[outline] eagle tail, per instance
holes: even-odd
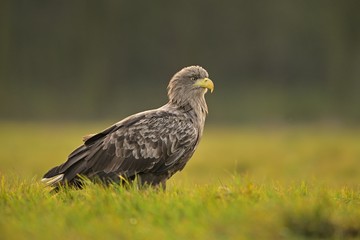
[[[44,176],[41,181],[45,183],[48,186],[53,186],[59,183],[63,180],[64,174],[58,174],[60,175],[56,175],[52,177],[46,177]]]
[[[82,145],[70,154],[68,160],[64,163],[49,170],[43,177],[41,181],[45,183],[49,186],[56,186],[66,184],[66,181],[67,182],[71,184],[74,179],[77,175],[81,173],[83,169],[79,169],[79,166],[84,169],[84,164],[83,162],[85,158],[88,154],[88,150],[86,146]]]

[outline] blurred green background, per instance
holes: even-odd
[[[0,120],[35,120],[48,121],[109,120],[113,122],[138,111],[157,107],[166,102],[166,86],[171,76],[182,67],[197,64],[206,67],[215,83],[215,93],[207,97],[210,109],[209,122],[214,124],[271,122],[290,123],[322,121],[356,123],[360,121],[360,38],[360,17],[358,0],[287,1],[283,0],[261,1],[140,1],[106,0],[49,1],[1,0],[0,5]]]

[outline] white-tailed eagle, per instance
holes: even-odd
[[[105,183],[113,182],[132,181],[137,178],[142,185],[160,186],[165,189],[166,181],[176,172],[182,170],[195,151],[201,138],[208,109],[204,96],[208,89],[212,92],[214,88],[214,84],[209,78],[207,71],[199,66],[191,66],[182,69],[171,78],[168,87],[169,102],[163,106],[159,108],[142,112],[129,116],[99,133],[84,137],[84,143],[70,154],[66,162],[49,170],[44,176],[42,181],[56,188],[62,185],[76,186],[81,187],[82,176],[93,180],[99,180]]]

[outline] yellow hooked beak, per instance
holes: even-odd
[[[194,86],[197,86],[209,89],[211,92],[212,93],[214,89],[214,83],[208,78],[204,78],[202,79],[198,79],[194,84]]]

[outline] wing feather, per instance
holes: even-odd
[[[174,171],[181,170],[182,168],[194,152],[198,142],[198,131],[189,118],[184,114],[175,113],[162,110],[154,110],[138,114],[110,127],[102,132],[88,138],[85,143],[69,155],[68,161],[58,167],[57,174],[64,174],[64,179],[70,181],[80,174],[87,176],[114,176],[114,174],[126,176],[126,177],[148,172],[161,174],[167,171]]]

